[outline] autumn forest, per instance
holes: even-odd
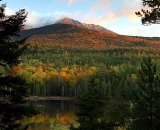
[[[39,129],[62,130],[132,130],[158,130],[160,126],[160,54],[160,37],[148,37],[121,35],[104,28],[98,25],[81,23],[80,22],[66,17],[60,20],[56,23],[40,27],[27,29],[24,23],[28,15],[25,9],[21,9],[13,15],[9,16],[5,14],[6,4],[0,5],[0,95],[0,129],[5,130],[33,129],[35,126],[35,130]],[[159,12],[160,2],[156,0],[150,1],[143,0],[143,6],[147,5],[152,8],[151,12],[142,9],[142,12],[136,12],[135,14],[140,17],[143,25],[146,25],[158,23],[160,14]],[[51,99],[57,97],[61,99],[57,101]]]

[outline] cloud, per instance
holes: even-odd
[[[159,25],[157,24],[149,26],[143,26],[137,27],[137,34],[138,36],[142,36],[143,34],[143,36],[156,37],[160,37],[160,34]]]
[[[160,33],[159,26],[157,25],[145,26],[141,25],[141,21],[140,18],[135,15],[135,12],[141,9],[142,8],[141,1],[139,0],[129,0],[131,1],[125,0],[121,1],[116,7],[117,8],[112,8],[118,0],[108,0],[106,1],[111,1],[112,2],[108,3],[104,0],[97,0],[98,2],[92,4],[92,6],[88,9],[91,9],[87,12],[78,11],[70,12],[60,11],[56,11],[45,13],[39,13],[35,11],[28,9],[26,9],[28,13],[27,20],[25,24],[30,27],[38,27],[47,25],[52,24],[59,19],[64,17],[68,17],[79,21],[84,23],[95,24],[100,25],[109,29],[119,34],[127,35],[140,36],[159,36],[160,38]],[[6,10],[6,15],[10,15],[15,13],[15,10],[13,10],[7,7]],[[71,3],[69,4],[73,4],[72,2],[76,2],[78,0],[72,0]],[[69,2],[69,0],[58,0],[61,1],[65,1]],[[108,8],[105,8],[105,3]],[[123,17],[124,19],[120,21]],[[98,12],[100,11],[101,13]],[[124,22],[122,21],[125,20]]]
[[[7,15],[11,15],[15,14],[15,11],[7,7],[6,6],[6,10],[5,11]]]
[[[160,31],[158,25],[144,26],[141,23],[141,18],[136,16],[135,13],[136,12],[141,10],[141,8],[151,10],[147,7],[144,7],[141,0],[122,0],[124,1],[116,0],[100,0],[97,2],[92,4],[92,5],[90,8],[90,14],[93,14],[95,12],[102,12],[98,14],[100,15],[94,16],[96,17],[88,17],[88,19],[86,17],[86,21],[90,21],[94,22],[94,23],[102,25],[107,28],[111,30],[120,34],[126,35],[130,35],[137,36],[135,35],[144,36],[159,36],[160,38]],[[112,23],[112,27],[108,26]],[[113,27],[114,23],[116,27]],[[120,20],[123,19],[122,21]],[[118,23],[118,27],[117,25]],[[122,22],[123,21],[125,22]],[[89,19],[90,18],[90,20]]]
[[[67,2],[67,6],[70,6],[74,3],[80,1],[84,1],[82,0],[54,0],[55,3]]]
[[[122,0],[124,1],[116,0],[97,0],[96,2],[91,5],[90,10],[89,12],[83,13],[81,11],[69,12],[59,11],[50,13],[51,18],[50,19],[54,17],[56,19],[64,17],[69,17],[78,20],[82,22],[98,24],[102,25],[106,25],[110,23],[113,23],[117,21],[122,18],[125,18],[129,20],[129,22],[134,23],[140,22],[141,18],[136,16],[135,13],[137,11],[141,10],[141,8],[144,8],[141,0]],[[68,7],[69,6],[76,2],[81,1],[88,1],[86,0],[56,0],[54,1],[61,2],[67,2]],[[46,14],[40,14],[39,16],[43,17]],[[97,11],[101,11],[101,13],[97,13]],[[44,18],[40,18],[42,19]],[[47,19],[49,19],[48,17]],[[82,17],[79,17],[80,16]]]
[[[68,0],[67,6],[68,5],[69,6],[73,4],[73,3],[77,1],[78,0]]]
[[[90,11],[94,11],[98,10],[103,11],[109,10],[112,5],[116,5],[114,4],[118,1],[116,0],[99,0],[99,1],[92,4],[90,8]]]
[[[121,27],[114,27],[108,28],[111,30],[119,34],[125,35],[138,36],[153,37],[160,37],[159,33],[160,34],[159,25],[155,25],[147,26],[137,25],[137,26]]]
[[[101,16],[99,17],[103,23],[104,21],[109,22],[115,22],[119,20],[121,18],[127,18],[129,21],[135,23],[133,22],[137,22],[141,19],[135,15],[135,12],[140,11],[142,7],[143,8],[141,0],[122,0],[124,1],[116,0],[100,0],[97,2],[92,4],[90,8],[90,9],[91,12],[95,12],[99,11],[101,12]]]
[[[28,14],[26,22],[26,25],[32,27],[38,27],[47,25],[55,23],[56,21],[62,18],[67,17],[77,20],[82,20],[78,18],[80,17],[78,16],[82,16],[82,17],[86,14],[81,13],[83,12],[77,11],[71,13],[69,12],[59,11],[55,11],[51,13],[46,13],[44,14],[38,13],[34,11],[29,10],[27,9]]]
[[[69,17],[80,21],[82,22],[98,24],[102,25],[106,25],[110,23],[113,23],[117,21],[122,18],[126,18],[131,22],[135,22],[140,21],[140,18],[135,15],[135,11],[140,10],[141,4],[140,5],[141,1],[139,0],[129,0],[131,1],[125,0],[121,1],[117,0],[98,0],[90,6],[90,11],[86,13],[82,13],[81,11],[69,12],[60,11],[56,11],[45,14],[41,14],[37,12],[27,9],[28,13],[28,16],[26,24],[29,26],[33,26],[35,27],[42,26],[48,24],[54,23],[55,20],[59,18],[65,17]],[[67,2],[68,7],[69,6],[78,1],[86,1],[84,0],[53,0],[56,2]],[[13,12],[13,11],[8,8],[8,12]],[[102,13],[97,13],[97,11],[102,11]],[[115,6],[116,6],[116,8],[112,8]],[[118,6],[117,4],[118,2]]]

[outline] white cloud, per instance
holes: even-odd
[[[26,24],[27,26],[38,27],[51,24],[55,23],[56,21],[64,17],[68,17],[76,20],[82,20],[78,18],[80,17],[78,16],[82,16],[82,17],[86,14],[81,13],[83,12],[78,11],[70,13],[69,12],[59,11],[55,11],[51,13],[42,14],[32,11],[28,10],[27,9],[28,13]]]
[[[111,30],[118,33],[119,34],[125,35],[138,36],[154,37],[160,37],[160,30],[158,29],[159,27],[159,25],[155,25],[147,26],[139,25],[137,26],[121,27],[116,27],[108,28]]]
[[[7,15],[12,15],[16,12],[15,11],[7,7],[6,6],[6,10],[5,11]]]

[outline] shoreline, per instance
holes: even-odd
[[[41,100],[76,100],[77,98],[76,97],[72,97],[58,96],[46,96],[42,97],[36,96],[31,96],[26,99],[28,100],[34,101]]]
[[[60,96],[46,96],[42,97],[38,96],[30,96],[25,99],[31,101],[45,100],[76,100],[77,98],[76,97],[72,97]],[[8,101],[7,98],[1,97],[0,96],[0,101]]]

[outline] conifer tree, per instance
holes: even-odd
[[[32,116],[36,114],[37,114],[37,112],[33,107],[29,105],[29,106],[25,104],[26,102],[25,98],[28,97],[28,85],[27,85],[25,80],[18,76],[15,76],[14,73],[15,70],[12,68],[15,66],[20,62],[19,58],[23,52],[26,47],[25,42],[27,38],[20,40],[16,40],[19,36],[18,32],[19,33],[22,28],[23,30],[25,20],[27,16],[25,9],[22,9],[17,12],[14,15],[8,16],[5,13],[6,4],[2,4],[0,7],[0,67],[4,69],[6,71],[0,72],[0,98],[5,98],[6,102],[3,100],[0,101],[0,130],[9,130],[22,129],[20,125],[20,121],[24,115],[27,116]],[[23,128],[26,129],[27,127]]]
[[[140,13],[140,11],[136,12],[135,12],[137,16],[141,17],[142,24],[144,25],[159,24],[160,24],[160,0],[142,0],[143,6],[147,6],[152,9],[148,10],[142,9]]]
[[[109,130],[113,129],[114,124],[113,123],[109,123],[103,120],[103,116],[105,105],[105,104],[102,100],[103,94],[103,90],[102,88],[98,88],[95,82],[95,80],[94,78],[90,80],[83,93],[78,96],[78,101],[76,101],[76,105],[78,110],[77,111],[76,115],[78,116],[78,121],[80,125],[78,128],[74,128],[72,124],[70,128],[72,130]]]
[[[130,108],[130,117],[131,121],[128,129],[131,130],[158,130],[160,127],[160,77],[157,73],[156,65],[154,65],[151,59],[152,58],[144,58],[142,64],[141,63],[141,68],[139,71],[138,84],[134,89],[131,96],[132,97],[131,104],[132,102],[132,106]]]

